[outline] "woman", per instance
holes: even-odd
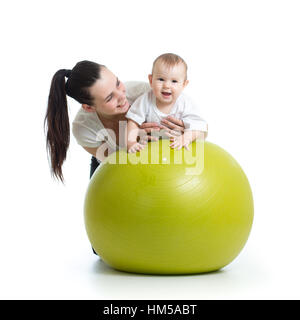
[[[78,143],[88,152],[92,155],[90,177],[103,159],[99,150],[109,150],[104,154],[106,155],[125,143],[126,135],[119,128],[119,122],[126,121],[125,115],[130,107],[130,105],[137,97],[145,92],[149,87],[144,83],[139,83],[135,82],[128,84],[127,93],[125,86],[109,69],[102,65],[89,61],[82,61],[77,63],[72,70],[62,69],[56,72],[52,79],[48,102],[48,106],[45,118],[47,149],[49,153],[51,161],[51,170],[53,175],[57,178],[63,181],[62,165],[65,160],[70,140],[70,130],[66,95],[73,98],[82,105],[73,122],[73,133]],[[171,131],[173,130],[183,132],[184,128],[182,121],[169,116],[161,124],[155,123],[144,123],[141,127],[147,134],[154,130],[159,130],[163,129]],[[152,136],[147,136],[148,141],[152,139]]]

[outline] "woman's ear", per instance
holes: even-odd
[[[95,112],[96,111],[95,107],[91,106],[87,104],[82,104],[82,108],[86,111],[89,112]]]

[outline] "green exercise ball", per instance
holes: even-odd
[[[115,269],[129,272],[149,274],[187,274],[208,272],[218,270],[230,263],[239,253],[245,245],[251,229],[253,218],[253,199],[249,183],[245,174],[234,158],[219,146],[209,142],[193,142],[190,147],[190,151],[170,149],[168,140],[148,143],[145,149],[136,154],[128,154],[124,151],[119,151],[111,155],[95,172],[89,184],[84,204],[86,231],[93,248],[106,263]]]

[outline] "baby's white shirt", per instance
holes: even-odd
[[[127,118],[133,120],[139,125],[145,122],[152,122],[161,123],[161,121],[168,116],[172,116],[183,121],[185,129],[190,130],[197,130],[207,132],[207,124],[205,120],[201,117],[199,113],[199,109],[195,103],[186,95],[182,94],[178,97],[169,114],[164,113],[160,111],[157,107],[156,102],[156,97],[151,89],[138,98],[134,102],[129,110],[126,115]]]

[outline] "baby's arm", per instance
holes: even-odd
[[[129,153],[140,151],[145,147],[141,140],[138,144],[137,140],[139,133],[140,126],[146,120],[146,116],[149,105],[149,101],[148,92],[147,92],[141,96],[133,103],[131,107],[126,114],[126,118],[128,119],[127,128],[127,149]]]
[[[183,147],[188,150],[190,150],[189,149],[188,145],[192,142],[199,138],[202,140],[204,140],[206,136],[206,132],[201,131],[197,130],[187,130],[189,131],[185,131],[182,135],[170,137],[170,141],[172,142],[170,145],[170,147],[174,149],[177,148],[177,150],[181,149]]]
[[[142,143],[137,142],[138,132],[139,134],[139,128],[138,124],[134,121],[130,119],[128,119],[127,128],[127,149],[129,153],[134,153],[143,149],[144,149],[145,145],[141,144]]]
[[[197,139],[205,140],[208,130],[206,121],[199,115],[197,106],[191,99],[184,95],[182,97],[182,102],[184,107],[182,117],[181,119],[183,123],[184,127],[184,133],[181,135],[175,134],[169,138],[173,142],[169,145],[173,148],[177,148],[178,150],[184,147],[189,151],[188,145],[192,142]]]

